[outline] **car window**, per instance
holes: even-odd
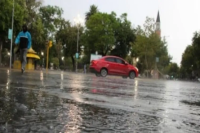
[[[115,62],[115,59],[111,57],[107,57],[109,58],[105,58],[106,61],[111,62]]]
[[[123,60],[116,58],[116,63],[122,64],[126,64],[125,63]]]

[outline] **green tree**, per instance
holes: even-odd
[[[193,60],[194,60],[194,64],[192,64],[195,70],[200,70],[200,53],[199,55],[200,47],[200,32],[196,32],[195,31],[194,36],[192,39],[192,45],[194,53]]]
[[[55,57],[53,59],[52,57],[52,62],[54,65],[54,67],[58,68],[59,66],[59,59]]]
[[[182,56],[181,66],[180,73],[181,77],[184,78],[195,78],[195,77],[200,75],[200,58],[199,54],[200,48],[200,32],[195,32],[193,37],[192,40],[192,45],[187,46]]]
[[[55,58],[57,54],[56,52],[56,48],[55,44],[56,45],[56,42],[55,36],[61,26],[62,26],[63,18],[61,17],[63,13],[63,10],[57,6],[51,6],[50,5],[46,6],[40,7],[39,12],[41,20],[42,25],[43,23],[43,27],[44,33],[42,38],[43,38],[47,41],[51,40],[52,41],[53,41],[53,46],[51,47],[50,49],[49,56],[49,60],[51,60],[54,56]],[[43,44],[46,44],[46,42],[43,42]]]
[[[138,62],[140,72],[141,72],[147,71],[148,74],[152,68],[153,70],[157,65],[158,69],[159,69],[163,70],[169,63],[171,59],[171,58],[168,53],[167,48],[167,46],[165,40],[161,40],[161,39],[155,32],[155,24],[154,19],[150,18],[147,17],[147,18],[144,24],[144,28],[143,29],[139,26],[137,27],[136,32],[136,42],[134,43],[132,43],[132,51],[131,55],[135,57],[139,57],[140,60],[139,63]],[[156,66],[156,57],[159,57],[159,64],[158,62]]]
[[[77,37],[78,31],[76,30],[78,30],[76,26],[72,26],[68,21],[64,22],[63,23],[63,24],[60,29],[56,34],[56,41],[58,45],[60,42],[63,48],[64,55],[67,57],[70,57],[72,61],[74,71],[75,69],[75,60],[74,56],[77,50]],[[81,36],[83,32],[83,27],[79,27],[79,36]],[[80,48],[81,46],[81,40],[78,41],[80,42],[79,45],[78,50],[80,54],[81,50]]]
[[[120,18],[117,18],[117,28],[115,30],[115,44],[114,48],[111,52],[111,55],[119,56],[120,57],[125,58],[128,54],[131,48],[131,43],[135,42],[136,37],[135,35],[135,31],[131,26],[131,22],[127,20],[127,14],[125,13],[123,14],[122,14]]]
[[[0,48],[0,64],[1,66],[2,51],[3,47],[8,48],[10,49],[10,45],[5,45],[8,39],[8,29],[11,28],[12,22],[12,14],[13,4],[13,0],[1,0],[0,3],[1,10],[0,15]],[[25,4],[24,0],[18,0],[16,1],[15,2],[15,7],[14,20],[14,24],[13,28],[14,28],[13,32],[14,38],[21,27],[23,22],[26,15],[25,8]]]
[[[53,6],[47,5],[49,6],[44,6],[39,9],[43,25],[44,25],[45,34],[47,38],[45,39],[48,39],[54,36],[57,30],[60,26],[62,21],[62,17],[61,17],[63,13],[63,10],[57,6]]]
[[[179,68],[177,64],[178,63],[170,63],[168,64],[170,65],[166,66],[165,71],[165,73],[169,75],[171,77],[175,78],[179,78]]]
[[[90,7],[90,11],[86,13],[86,19],[85,17],[86,23],[88,21],[91,16],[99,12],[98,7],[94,5],[91,5]]]
[[[90,17],[90,18],[86,23],[86,29],[83,38],[85,46],[85,51],[89,56],[91,53],[95,53],[95,51],[98,51],[98,53],[104,56],[111,50],[114,45],[115,41],[115,29],[117,26],[117,22],[114,15],[113,14],[101,13],[97,13]]]
[[[185,72],[187,73],[191,73],[192,71],[191,67],[194,63],[195,65],[194,54],[194,47],[191,45],[187,46],[187,47],[184,52],[182,56],[181,67],[184,68]]]
[[[28,29],[31,34],[32,38],[32,46],[34,50],[38,52],[46,50],[45,49],[45,42],[46,40],[44,32],[44,25],[43,25],[41,17],[39,13],[39,9],[40,9],[42,5],[42,1],[40,0],[27,0],[26,3],[26,8],[27,16],[25,17],[25,21],[28,26]]]

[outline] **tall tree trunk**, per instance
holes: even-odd
[[[75,61],[73,55],[71,55],[72,62],[73,66],[73,71],[75,71]]]
[[[149,77],[148,62],[147,62],[146,51],[145,51],[145,63],[146,63],[146,69],[147,69],[147,77]],[[146,50],[146,49],[145,49]]]
[[[1,67],[2,59],[2,44],[0,39],[0,65]]]

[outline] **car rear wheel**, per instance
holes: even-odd
[[[100,70],[102,71],[100,73],[102,77],[106,77],[108,73],[106,69],[104,68]]]
[[[129,78],[132,79],[136,78],[135,77],[135,72],[133,71],[132,70],[129,74]]]

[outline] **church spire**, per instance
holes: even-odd
[[[158,12],[156,22],[160,22],[160,18],[159,11]]]
[[[160,19],[159,10],[158,12],[156,22],[156,31],[155,31],[158,36],[161,37],[161,32],[160,23]]]

